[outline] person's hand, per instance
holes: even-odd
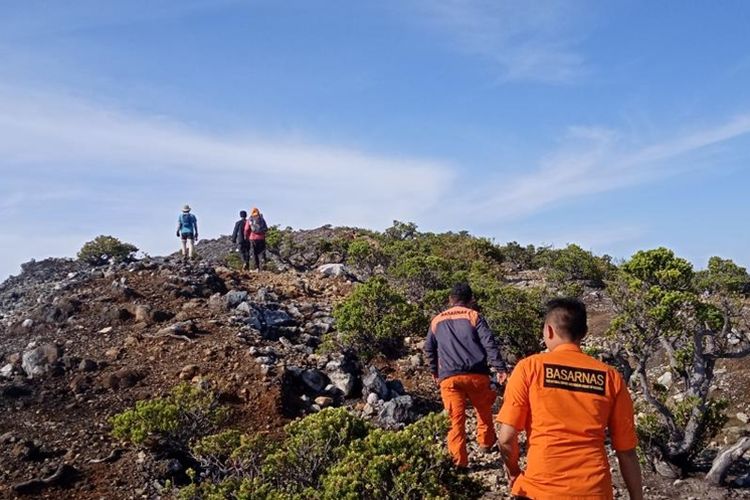
[[[194,239],[196,243],[198,240],[199,239],[197,234],[196,234]]]
[[[508,373],[504,371],[496,373],[496,380],[499,385],[504,385],[507,380],[508,376]]]
[[[179,229],[177,232],[176,230],[176,236],[179,237],[180,235]]]

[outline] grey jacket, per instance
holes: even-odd
[[[506,365],[500,354],[496,340],[486,321],[477,311],[463,306],[455,306],[439,314],[433,319],[424,344],[424,351],[432,372],[441,380],[454,375],[470,373],[490,374],[490,366],[499,371],[507,371]]]

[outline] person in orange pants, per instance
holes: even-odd
[[[457,283],[450,293],[450,308],[437,315],[432,321],[423,347],[435,382],[439,385],[444,406],[451,420],[451,428],[448,435],[448,448],[456,466],[463,468],[468,467],[468,458],[465,428],[467,401],[476,409],[478,422],[477,437],[481,452],[489,452],[497,442],[492,415],[492,407],[497,395],[490,385],[490,366],[496,370],[498,383],[503,384],[507,376],[507,367],[500,354],[495,337],[484,319],[477,311],[470,307],[473,303],[473,292],[467,283]]]

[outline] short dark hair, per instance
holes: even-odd
[[[245,210],[241,210],[239,214],[241,218],[246,218],[247,216],[247,212]]]
[[[586,307],[584,303],[578,299],[574,298],[557,298],[548,301],[546,305],[545,322],[553,323],[568,336],[570,341],[577,342],[583,339],[588,332]]]
[[[450,297],[459,302],[465,304],[469,304],[473,299],[473,292],[471,288],[468,283],[464,282],[459,282],[454,285],[451,290]]]

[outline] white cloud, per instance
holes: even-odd
[[[505,80],[537,81],[548,83],[570,83],[578,80],[590,72],[585,60],[576,48],[581,38],[579,25],[585,16],[586,9],[580,9],[577,3],[554,0],[531,2],[520,0],[444,0],[440,1],[420,0],[418,3],[432,25],[448,34],[458,43],[461,49],[487,59],[501,68],[501,78]]]
[[[696,168],[699,162],[689,160],[677,162],[671,161],[688,154],[696,154],[701,150],[750,133],[750,115],[740,115],[721,124],[680,135],[674,138],[647,145],[626,148],[624,139],[615,131],[597,128],[571,127],[562,149],[543,158],[538,167],[530,172],[507,179],[498,179],[489,187],[484,187],[473,193],[471,197],[485,202],[471,204],[473,216],[497,221],[521,218],[549,207],[588,195],[612,191],[626,187],[651,182]]]

